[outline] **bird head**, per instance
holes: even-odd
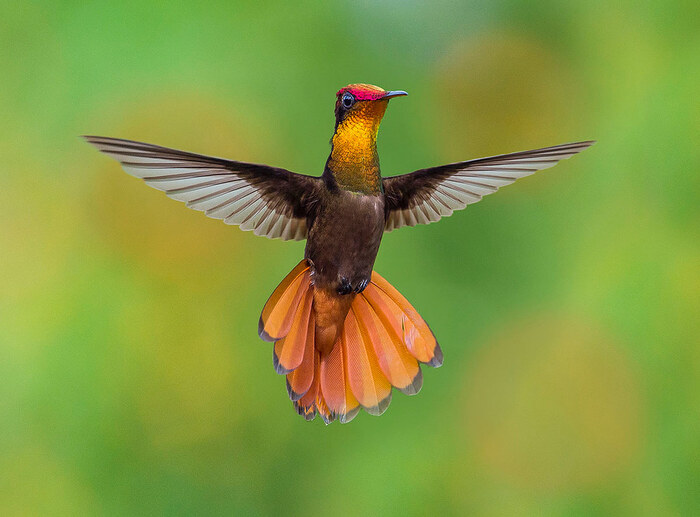
[[[408,95],[403,91],[386,91],[376,86],[365,84],[352,84],[338,91],[335,109],[336,120],[335,131],[331,140],[332,149],[327,164],[327,169],[339,186],[352,191],[375,194],[381,190],[381,185],[376,140],[380,123],[390,99],[397,96]]]
[[[337,91],[337,98],[335,106],[336,124],[336,132],[348,130],[354,132],[370,133],[368,136],[375,137],[389,100],[394,97],[407,95],[406,91],[387,91],[377,86],[366,84],[351,84]]]

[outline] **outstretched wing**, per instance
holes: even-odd
[[[226,224],[239,225],[242,230],[253,231],[257,235],[286,240],[301,240],[307,237],[307,218],[313,213],[316,190],[320,184],[319,178],[293,173],[284,169],[217,158],[134,141],[107,137],[85,136],[86,140],[104,153],[119,161],[126,172],[143,180],[150,186],[163,191],[171,198],[185,202],[188,207],[205,212],[207,216],[223,220]]]
[[[420,170],[407,174],[383,179],[386,203],[386,222],[385,231],[390,231],[399,227],[430,223],[451,215],[455,210],[460,210],[520,178],[530,175],[537,171],[551,167],[561,160],[571,157],[595,143],[594,141],[584,141],[528,151],[519,152],[461,162]]]

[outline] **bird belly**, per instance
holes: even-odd
[[[347,191],[334,196],[321,209],[309,232],[305,256],[313,262],[314,285],[341,289],[348,282],[353,291],[364,279],[369,280],[384,230],[384,203],[382,197],[355,194]]]
[[[309,230],[305,257],[312,262],[312,279],[314,286],[314,309],[316,316],[316,348],[323,354],[330,352],[339,334],[356,293],[361,291],[369,282],[384,228],[384,206],[382,197],[342,192],[319,210],[319,214]]]

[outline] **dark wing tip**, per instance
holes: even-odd
[[[574,142],[555,146],[551,149],[555,151],[559,150],[564,152],[567,151],[571,152],[575,154],[584,150],[598,142],[595,140],[584,140],[586,141]]]
[[[97,143],[100,138],[100,137],[95,136],[91,135],[80,135],[79,137],[88,143],[96,147],[98,147],[98,143]]]
[[[110,137],[106,137],[94,135],[80,135],[79,137],[90,143],[94,145],[101,143],[109,143],[110,141],[115,142],[129,142],[125,140],[117,138]]]
[[[597,141],[595,140],[585,140],[587,141],[582,141],[573,143],[568,145],[572,147],[581,151],[597,143]]]
[[[81,138],[98,149],[99,150],[104,152],[105,148],[118,147],[122,147],[129,144],[140,144],[139,142],[131,141],[129,140],[111,137],[107,137],[92,135],[81,135],[80,138]],[[146,145],[145,143],[140,145]]]

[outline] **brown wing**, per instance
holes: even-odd
[[[386,222],[385,231],[390,231],[399,227],[430,223],[451,215],[454,210],[460,210],[520,178],[530,175],[537,171],[551,167],[561,160],[571,157],[595,143],[594,141],[585,141],[526,151],[461,162],[420,170],[407,174],[383,179],[386,203]]]
[[[150,186],[163,191],[171,198],[185,202],[188,207],[205,212],[207,216],[223,220],[226,224],[239,225],[241,229],[271,238],[302,240],[307,237],[307,219],[312,213],[317,190],[321,184],[319,178],[293,173],[284,169],[211,157],[149,144],[114,138],[91,136],[84,136],[86,140],[104,153],[118,160],[126,172],[143,180]]]

